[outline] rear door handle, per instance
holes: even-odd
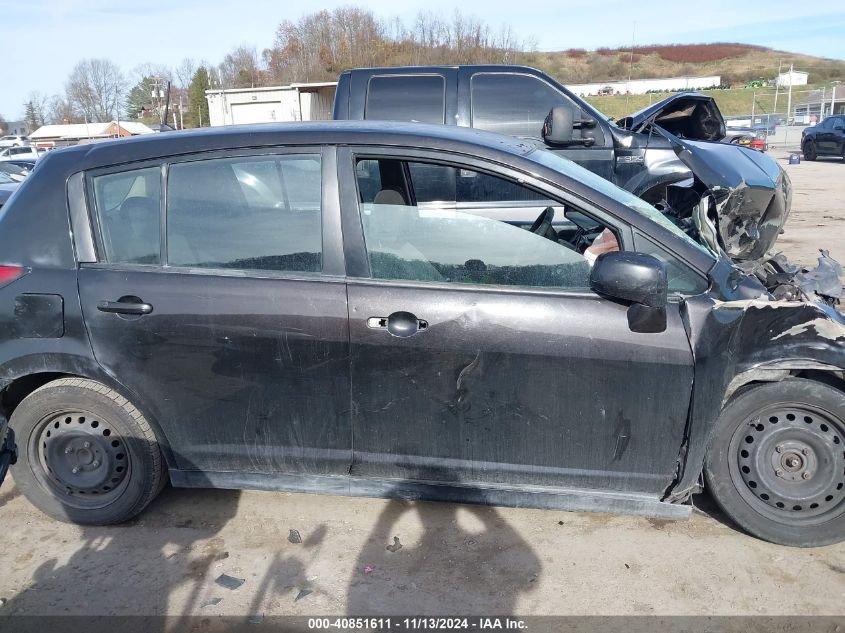
[[[117,301],[102,301],[98,303],[97,309],[102,312],[127,315],[146,315],[152,313],[153,309],[152,305],[144,302],[140,299],[136,297],[122,297]]]
[[[403,338],[409,337],[428,328],[428,322],[417,318],[414,314],[404,311],[399,311],[391,314],[387,317],[371,317],[367,319],[367,326],[374,329],[385,329],[393,336]]]

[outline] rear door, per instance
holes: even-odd
[[[181,469],[275,473],[344,474],[351,462],[347,309],[338,223],[333,150],[306,148],[293,150],[249,151],[198,155],[165,163],[142,164],[90,173],[88,179],[92,215],[99,225],[98,263],[81,265],[79,282],[84,314],[97,361],[136,396],[161,424]]]

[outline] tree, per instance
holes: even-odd
[[[72,103],[65,96],[60,94],[52,97],[46,107],[47,111],[47,122],[53,124],[68,124],[84,122],[84,117],[77,111]]]
[[[200,66],[196,71],[191,82],[188,92],[189,104],[184,116],[184,122],[187,127],[200,127],[210,124],[209,120],[208,103],[205,92],[210,88],[209,74],[207,70],[204,66]]]
[[[24,116],[27,127],[31,132],[36,130],[46,124],[46,97],[37,92],[32,92],[24,106]]]
[[[223,88],[246,88],[259,86],[263,84],[263,73],[260,67],[258,55],[256,49],[245,46],[240,46],[225,56],[218,68],[220,78]]]
[[[184,58],[181,63],[177,66],[175,71],[177,84],[180,89],[187,91],[195,74],[198,67],[196,62],[190,58]]]
[[[126,87],[126,81],[118,66],[107,59],[87,59],[78,63],[74,68],[66,84],[67,101],[89,121],[107,122],[112,120],[118,116],[122,103],[121,103]]]
[[[144,76],[128,93],[125,101],[124,108],[125,115],[129,118],[135,119],[148,118],[155,119],[156,100],[153,98],[153,94],[156,89],[157,80],[149,76]]]
[[[0,117],[0,133],[5,134],[6,130],[7,123],[5,119],[1,114]]]

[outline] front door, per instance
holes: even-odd
[[[84,265],[79,273],[80,296],[94,352],[98,362],[141,401],[163,428],[180,469],[327,474],[346,474],[351,460],[347,306],[343,274],[333,263],[333,237],[321,215],[325,159],[317,149],[236,156],[198,156],[169,164],[125,168],[90,175],[90,191],[100,229],[99,264]],[[337,206],[323,203],[326,215]],[[166,188],[166,206],[160,201]]]
[[[350,279],[348,287],[352,368],[353,475],[394,479],[540,485],[627,490],[659,494],[671,482],[682,440],[692,381],[692,355],[676,303],[669,306],[667,330],[657,334],[632,333],[624,306],[597,296],[588,289],[589,260],[609,237],[625,246],[625,231],[606,218],[594,217],[588,227],[600,226],[593,250],[585,256],[570,244],[549,239],[548,228],[501,221],[502,205],[464,210],[416,205],[413,176],[419,159],[397,160],[397,156],[350,155],[339,163],[360,181],[357,206],[351,192],[345,194],[344,218],[359,217],[370,274],[368,278]],[[524,185],[508,180],[492,186],[495,175],[459,166],[461,174],[510,193]],[[538,190],[526,190],[523,197],[536,206]],[[558,235],[579,243],[575,234],[562,228]],[[569,202],[551,201],[572,216]]]

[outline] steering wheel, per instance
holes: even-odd
[[[545,208],[532,225],[530,229],[531,232],[540,236],[557,241],[557,236],[552,227],[552,222],[554,218],[555,212],[554,208],[550,206]]]

